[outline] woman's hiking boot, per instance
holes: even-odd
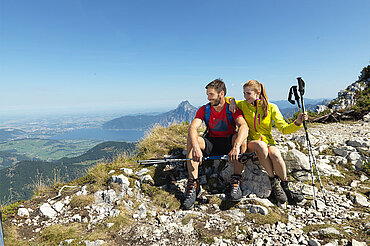
[[[187,185],[186,190],[184,195],[185,197],[183,204],[184,209],[187,210],[192,209],[194,206],[196,200],[200,194],[200,187],[197,179],[189,179]]]
[[[293,205],[297,205],[296,204],[303,201],[304,200],[304,196],[302,194],[298,194],[298,193],[292,191],[289,187],[289,182],[287,181],[282,181],[281,184],[282,188],[284,191],[288,199],[288,203]]]
[[[239,201],[242,197],[242,192],[240,187],[242,176],[240,175],[235,174],[231,176],[231,182],[230,180],[231,185],[230,192],[230,200],[233,201]]]
[[[288,199],[286,194],[282,188],[280,184],[280,179],[276,176],[272,178],[270,176],[271,187],[272,189],[271,194],[275,197],[276,201],[280,204],[282,204],[286,203]]]

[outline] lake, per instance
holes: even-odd
[[[135,142],[140,140],[144,135],[145,131],[131,130],[108,130],[100,128],[85,128],[83,129],[77,129],[70,131],[64,133],[50,138],[51,139],[61,140],[62,139],[90,139],[94,140],[113,141],[118,141]]]

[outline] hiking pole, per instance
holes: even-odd
[[[308,149],[310,154],[312,155],[313,163],[315,167],[321,190],[323,195],[323,200],[324,198],[325,205],[327,205],[326,197],[326,193],[321,181],[321,178],[319,173],[319,169],[317,168],[317,164],[315,156],[313,154],[312,147],[308,134],[306,122],[307,121],[303,120],[303,126],[304,126],[307,143]],[[298,90],[300,94],[301,98],[302,112],[305,112],[304,101],[303,97],[305,89],[305,83],[301,77],[297,77],[298,83]],[[317,205],[316,203],[316,207],[317,209]]]
[[[312,147],[308,134],[306,122],[307,121],[303,120],[303,125],[304,127],[307,144],[309,161],[310,165],[312,181],[313,191],[314,200],[315,204],[315,208],[317,209],[317,203],[315,187],[314,175],[313,166],[315,167],[320,186],[325,204],[327,204],[325,190],[323,187],[320,176],[318,168],[317,169],[316,159],[313,153],[312,148]],[[304,100],[303,98],[304,92],[305,83],[300,76],[297,78],[298,82],[298,89],[297,91],[297,86],[291,86],[289,94],[288,101],[293,104],[296,103],[291,98],[294,93],[295,99],[296,100],[300,111],[305,113]],[[301,107],[299,100],[301,100],[302,108]],[[300,95],[299,97],[298,92],[299,90]]]
[[[166,164],[174,162],[180,162],[184,161],[193,160],[190,158],[180,159],[168,157],[166,156],[162,159],[158,159],[142,160],[138,160],[137,163],[141,165],[145,165],[162,164]],[[253,153],[243,153],[238,155],[238,160],[244,164],[250,159],[251,159],[255,156],[255,152],[251,152]],[[218,156],[212,156],[204,157],[203,156],[202,161],[211,160],[226,160],[228,159],[228,155],[220,155]]]
[[[302,111],[299,100],[300,98],[297,91],[297,86],[292,86],[290,89],[289,93],[288,100],[291,104],[295,104],[295,103],[296,100],[299,109],[302,113]],[[313,193],[313,197],[316,210],[317,208],[317,202],[315,186],[315,181],[313,168],[310,151],[310,149],[308,146],[308,155],[310,167],[312,183]],[[306,139],[308,139],[308,136],[306,128],[305,121],[303,122],[306,134]],[[293,94],[294,94],[295,100],[295,101],[292,99]],[[308,145],[308,140],[307,143]]]
[[[2,226],[2,215],[0,210],[0,246],[4,246],[3,229]]]

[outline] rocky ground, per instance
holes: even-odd
[[[315,190],[317,209],[315,209],[310,167],[307,155],[306,140],[303,129],[294,134],[282,135],[277,131],[273,133],[287,165],[293,189],[303,193],[306,198],[301,204],[277,206],[269,198],[271,190],[268,178],[256,160],[250,160],[244,169],[242,187],[244,197],[239,203],[229,202],[226,196],[232,165],[221,161],[205,164],[200,172],[200,182],[204,191],[193,210],[185,211],[181,209],[182,193],[185,188],[187,175],[183,164],[179,163],[169,166],[136,167],[133,163],[109,170],[109,178],[104,189],[93,188],[92,181],[87,178],[71,186],[59,187],[31,200],[14,204],[8,208],[4,225],[6,245],[211,245],[370,245],[370,205],[368,201],[370,192],[369,167],[370,128],[368,118],[358,122],[309,125],[309,136],[324,189],[320,189],[319,180],[315,179],[316,186]]]

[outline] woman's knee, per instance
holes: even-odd
[[[253,141],[248,144],[248,148],[259,153],[266,155],[268,155],[268,147],[266,143],[262,141]]]
[[[279,149],[273,146],[272,146],[268,148],[268,152],[271,159],[280,160],[282,161],[283,160],[280,152],[281,151],[277,150]]]

